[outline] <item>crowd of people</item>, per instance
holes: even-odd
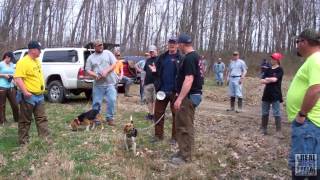
[[[167,42],[167,50],[163,53],[159,54],[158,48],[154,45],[150,46],[148,51],[145,55],[146,59],[135,64],[136,71],[141,74],[140,89],[141,104],[146,104],[148,112],[144,119],[155,122],[154,135],[150,142],[155,143],[164,140],[164,133],[165,111],[169,103],[172,115],[172,129],[170,143],[178,145],[179,151],[172,156],[171,162],[175,164],[182,164],[191,161],[194,142],[194,120],[195,110],[202,100],[202,88],[207,65],[204,57],[199,55],[193,47],[193,42],[191,36],[186,34],[180,34],[179,37],[170,37]],[[292,137],[289,164],[292,169],[292,176],[296,178],[301,175],[306,177],[311,174],[298,174],[302,172],[297,170],[296,154],[313,154],[320,155],[319,137],[320,131],[320,105],[319,101],[320,87],[320,79],[318,75],[320,71],[320,33],[308,28],[300,34],[296,40],[298,55],[303,57],[307,60],[300,68],[292,81],[286,97],[286,105],[289,122],[292,122]],[[12,51],[5,53],[0,64],[0,124],[6,123],[5,107],[7,98],[11,106],[14,119],[18,124],[19,143],[23,145],[29,143],[29,130],[33,116],[37,126],[38,134],[50,143],[48,123],[44,105],[44,95],[45,87],[41,65],[38,58],[41,52],[41,44],[32,40],[28,45],[28,54],[17,62],[15,69],[13,64],[14,58]],[[121,81],[125,84],[125,97],[131,97],[129,91],[133,80],[124,75],[120,49],[114,51],[104,50],[102,40],[95,40],[94,45],[95,52],[88,57],[85,67],[87,73],[94,79],[92,93],[92,109],[101,111],[103,100],[106,99],[106,121],[108,125],[113,126],[117,124],[115,118],[117,95],[117,83]],[[274,52],[268,59],[264,59],[261,65],[260,82],[264,85],[264,89],[261,100],[261,133],[267,135],[270,107],[272,110],[276,127],[277,137],[283,138],[281,131],[281,104],[283,100],[281,86],[284,73],[281,63],[283,56],[280,52]],[[234,51],[227,67],[219,57],[212,67],[215,77],[217,86],[228,86],[230,101],[230,107],[226,111],[239,113],[243,112],[243,93],[242,86],[245,80],[248,68],[245,61],[241,59],[239,51]],[[316,167],[320,168],[320,161],[316,161]]]

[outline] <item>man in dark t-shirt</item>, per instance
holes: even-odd
[[[144,101],[147,105],[148,109],[148,113],[145,117],[146,120],[153,120],[154,118],[154,108],[155,90],[154,83],[155,79],[150,68],[149,69],[149,65],[153,65],[156,63],[157,59],[157,47],[153,45],[152,44],[149,48],[150,58],[146,60],[145,67],[144,65],[144,70],[146,73],[144,81],[144,95],[143,99]]]
[[[273,53],[271,56],[271,61],[272,67],[267,70],[264,74],[261,80],[261,83],[266,85],[265,86],[262,98],[262,118],[261,125],[262,133],[267,136],[267,128],[270,108],[272,105],[273,115],[275,118],[276,129],[278,137],[281,137],[281,114],[280,105],[283,101],[282,97],[281,86],[283,74],[283,70],[281,66],[280,67],[280,62],[283,56],[279,53]]]
[[[200,104],[202,95],[202,89],[204,77],[204,68],[202,63],[200,63],[200,57],[197,52],[193,49],[191,36],[185,34],[181,34],[178,39],[179,47],[181,51],[185,56],[179,66],[176,81],[176,86],[177,98],[174,104],[174,107],[176,111],[176,134],[177,142],[179,147],[179,151],[172,157],[171,163],[179,165],[191,161],[191,156],[192,150],[194,143],[194,120],[195,108]]]

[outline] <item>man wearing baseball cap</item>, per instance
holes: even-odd
[[[176,80],[176,87],[177,97],[175,101],[174,106],[176,113],[175,119],[176,121],[176,137],[179,148],[179,150],[172,158],[172,163],[175,164],[180,165],[191,161],[192,154],[194,143],[194,122],[195,108],[200,104],[202,97],[202,88],[204,80],[204,68],[200,62],[201,57],[199,55],[193,48],[192,44],[192,40],[190,36],[186,34],[181,34],[178,39],[179,48],[184,55],[183,59],[179,67]]]
[[[225,65],[222,61],[222,58],[218,58],[218,61],[214,63],[213,68],[215,74],[216,84],[219,86],[223,86],[223,80],[224,80],[223,76],[225,69]]]
[[[283,138],[282,134],[281,133],[281,112],[280,105],[283,101],[281,89],[282,78],[284,73],[282,68],[280,65],[280,61],[281,61],[283,57],[280,53],[276,52],[271,55],[271,63],[272,67],[267,69],[263,75],[261,81],[262,84],[266,84],[263,92],[262,101],[262,118],[261,125],[262,133],[267,136],[267,126],[268,124],[270,107],[272,106],[273,115],[275,119],[276,131],[279,138]]]
[[[41,52],[41,46],[39,42],[35,41],[31,41],[28,45],[28,54],[18,61],[14,77],[19,90],[17,94],[17,100],[20,105],[20,112],[18,126],[19,144],[22,145],[29,143],[29,131],[33,117],[34,116],[35,121],[38,132],[38,135],[46,140],[50,143],[50,139],[48,139],[49,132],[48,127],[48,122],[47,117],[45,111],[44,100],[44,96],[45,86],[41,64],[38,58]]]
[[[161,91],[165,93],[166,95],[165,99],[162,100],[156,99],[155,104],[155,108],[154,112],[155,120],[161,119],[155,126],[155,136],[153,140],[154,142],[156,141],[163,140],[164,136],[164,123],[165,117],[161,115],[163,115],[169,102],[170,102],[170,106],[172,114],[172,127],[171,144],[175,144],[176,140],[175,121],[175,112],[173,107],[175,99],[176,91],[176,86],[175,88],[176,83],[175,81],[178,70],[178,66],[182,58],[182,56],[178,50],[177,51],[178,45],[176,37],[170,37],[167,46],[168,50],[164,53],[160,55],[155,65],[149,65],[152,71],[155,78],[155,82],[154,83],[156,92]]]
[[[151,45],[149,48],[149,50],[150,58],[147,59],[143,70],[145,71],[144,88],[144,93],[143,100],[146,104],[148,108],[148,113],[145,117],[146,120],[154,120],[154,110],[155,92],[154,81],[155,79],[153,75],[152,71],[149,66],[155,64],[157,60],[157,57],[158,53],[157,48],[155,45]]]
[[[103,41],[97,38],[94,43],[95,52],[88,57],[85,68],[88,74],[95,79],[93,86],[92,93],[93,97],[92,109],[101,111],[102,103],[103,99],[106,99],[107,108],[106,111],[106,121],[109,126],[115,126],[114,120],[115,110],[115,105],[117,97],[117,91],[115,87],[117,82],[117,76],[114,70],[117,60],[113,53],[108,50],[104,50]]]
[[[230,63],[227,69],[227,77],[226,75],[228,85],[229,85],[230,105],[230,109],[227,109],[227,111],[235,111],[238,113],[242,111],[242,103],[243,97],[242,88],[242,84],[246,75],[247,71],[247,66],[243,60],[241,59],[238,51],[234,51],[232,55],[232,58]],[[235,110],[235,105],[236,97],[238,100],[238,108],[239,109]]]
[[[320,138],[320,99],[319,101],[320,88],[320,32],[312,29],[306,29],[300,34],[296,40],[297,49],[298,55],[306,59],[304,63],[297,72],[292,81],[288,90],[286,100],[286,107],[289,121],[292,125],[291,136],[291,148],[289,156],[289,166],[291,167],[293,179],[299,178],[318,179],[320,178]],[[314,171],[303,171],[307,168]],[[308,158],[303,158],[308,154]],[[316,177],[310,177],[312,176],[318,176]]]

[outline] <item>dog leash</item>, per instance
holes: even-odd
[[[156,122],[145,128],[135,128],[141,132],[142,131],[143,131],[147,130],[153,127],[158,124],[163,117],[164,117],[165,113],[163,114],[162,115]],[[132,119],[132,116],[129,117]]]

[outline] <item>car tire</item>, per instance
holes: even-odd
[[[48,86],[48,95],[47,95],[49,102],[56,103],[61,103],[65,101],[65,88],[63,86],[61,81],[57,80],[50,82]]]
[[[92,90],[87,90],[83,93],[85,93],[85,96],[87,100],[92,100]]]

